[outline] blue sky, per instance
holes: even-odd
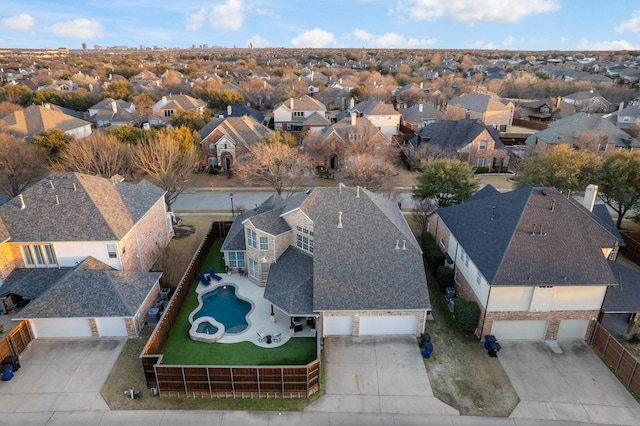
[[[543,50],[640,50],[640,2],[627,0],[430,0],[222,0],[215,1],[115,0],[27,0],[15,1],[3,0],[0,10],[0,48],[48,48],[66,47],[79,50],[84,42],[91,48],[95,45],[108,46],[125,45],[130,46],[187,47],[204,44],[227,47],[247,47],[251,42],[256,47],[280,47],[345,48],[349,47],[394,48]]]

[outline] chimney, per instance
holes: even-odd
[[[338,213],[338,223],[337,228],[341,229],[342,227],[343,229],[342,218],[342,211],[341,211],[339,212]]]
[[[351,118],[351,126],[356,126],[356,121],[357,113],[355,112],[351,112],[350,116]]]
[[[227,107],[227,115],[230,116],[231,116],[232,112],[232,107],[233,106],[229,105]]]
[[[423,103],[420,103],[419,106],[419,112],[422,113],[423,111]]]
[[[583,206],[592,212],[595,202],[597,196],[598,186],[594,184],[591,184],[587,186],[583,200]]]
[[[292,98],[290,98],[290,109],[293,110],[294,108],[294,99]]]
[[[117,105],[115,101],[116,100],[112,100],[111,102],[111,106],[113,113],[116,113],[117,111]]]
[[[162,107],[163,106],[165,106],[166,105],[168,101],[167,102],[167,97],[165,96],[163,96],[161,100]]]
[[[621,101],[619,105],[618,112],[620,112],[624,107],[624,101]]]
[[[350,108],[348,109],[353,109],[355,105],[355,101],[354,98],[351,98],[350,101]]]
[[[22,210],[26,208],[26,207],[23,196],[24,195],[20,194],[18,196],[20,200],[21,205],[20,209]]]
[[[314,76],[314,71],[311,71],[311,80],[313,80]]]
[[[561,103],[561,97],[558,96],[556,100],[556,108],[559,108]]]

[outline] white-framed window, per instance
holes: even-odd
[[[117,245],[115,244],[108,244],[106,245],[107,249],[108,258],[113,259],[118,257],[117,254]]]
[[[461,262],[466,266],[464,267],[468,267],[469,259],[469,258],[464,249],[462,248],[461,247],[460,256]]]
[[[262,282],[266,282],[267,280],[270,268],[270,264],[266,262],[264,263],[260,263],[260,279]]]
[[[34,245],[27,245],[21,246],[21,250],[24,262],[26,267],[40,267],[38,268],[54,267],[58,266],[57,258],[53,246],[50,244],[36,244]]]
[[[260,245],[260,249],[261,251],[265,251],[269,250],[269,238],[267,237],[260,237],[259,240]]]
[[[256,249],[257,247],[256,234],[252,229],[248,229],[247,232],[247,245],[252,248]]]
[[[231,268],[245,268],[245,253],[242,251],[230,251],[232,252],[228,252],[228,261],[229,265],[227,265]]]
[[[484,158],[478,158],[476,161],[476,167],[486,167],[486,159]]]
[[[297,225],[296,229],[297,233],[296,234],[296,246],[310,253],[313,253],[313,232],[306,228]]]
[[[258,263],[256,260],[252,259],[248,259],[248,275],[254,279],[258,279],[259,278],[258,273],[259,272],[258,267]]]
[[[476,282],[478,285],[479,286],[481,286],[482,282],[482,274],[478,271],[477,275]]]
[[[479,149],[482,150],[486,150],[487,148],[487,142],[485,141],[481,141],[479,144]]]
[[[440,244],[442,248],[446,248],[446,244],[444,239],[442,237],[440,240]]]

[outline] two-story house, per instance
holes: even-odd
[[[420,103],[407,108],[399,109],[398,111],[401,115],[400,130],[404,132],[415,132],[427,125],[443,119],[443,114],[430,104],[426,103]]]
[[[138,118],[134,104],[120,99],[115,100],[111,98],[106,98],[88,109],[89,119],[96,124],[97,127],[111,126],[128,125],[134,124]]]
[[[410,141],[410,159],[423,159],[427,161],[439,158],[447,158],[456,159],[467,163],[472,167],[486,167],[499,170],[502,166],[508,166],[509,156],[504,144],[500,141],[499,133],[495,128],[486,125],[477,119],[465,119],[463,120],[443,120],[432,123],[420,128],[414,137]]]
[[[383,135],[389,140],[398,133],[400,123],[401,115],[398,111],[396,111],[392,104],[388,104],[378,100],[372,100],[360,102],[355,105],[352,97],[350,108],[339,116],[339,119],[352,113],[356,113],[360,117],[365,117],[380,130]]]
[[[506,131],[508,127],[512,125],[515,105],[511,102],[504,102],[496,95],[492,93],[488,94],[474,92],[465,95],[454,97],[448,102],[447,109],[458,107],[464,110],[468,119],[480,119],[488,126],[492,126],[502,132]]]
[[[306,193],[296,194],[285,200],[277,196],[273,196],[256,208],[243,213],[236,218],[221,248],[228,268],[246,270],[249,279],[257,285],[265,287],[264,298],[290,317],[304,317],[315,320],[321,336],[336,335],[404,334],[417,335],[423,332],[427,316],[431,309],[421,249],[396,203],[360,187],[347,187],[340,184],[336,187],[317,187]]]
[[[489,185],[462,204],[439,209],[430,219],[429,230],[439,244],[455,273],[455,290],[460,297],[477,302],[481,311],[475,333],[480,339],[491,333],[499,340],[516,339],[581,339],[588,335],[600,311],[608,288],[618,284],[607,260],[616,256],[618,240],[607,225],[588,209],[593,206],[596,192],[590,186],[585,196],[586,207],[554,189],[525,185],[516,190],[501,194]]]
[[[307,95],[304,95],[298,99],[290,98],[274,106],[273,111],[274,130],[300,131],[304,128],[322,128],[331,123],[325,118],[326,110],[326,106],[319,101]]]
[[[206,158],[207,165],[212,166],[220,166],[222,170],[230,170],[237,159],[242,161],[250,151],[252,145],[264,139],[270,133],[274,132],[256,121],[253,117],[246,115],[241,117],[213,118],[205,127],[200,130],[201,146]]]
[[[207,103],[199,99],[197,99],[187,95],[179,94],[181,95],[172,95],[164,96],[152,107],[152,114],[149,120],[150,124],[156,125],[160,125],[168,123],[173,115],[180,110],[184,110],[188,111],[193,110],[198,110],[202,114],[204,113],[204,109],[207,105]]]

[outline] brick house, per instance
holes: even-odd
[[[517,339],[533,340],[582,339],[589,335],[594,319],[598,318],[608,287],[619,285],[607,260],[616,256],[618,240],[607,223],[577,202],[552,188],[533,187],[526,185],[512,192],[500,193],[489,185],[462,204],[440,209],[430,218],[429,231],[435,238],[455,272],[455,290],[460,297],[477,302],[481,310],[475,334],[481,339],[488,334],[495,335],[498,340]],[[595,200],[595,191],[588,192],[585,198],[591,202]]]
[[[417,335],[424,331],[426,317],[431,309],[421,249],[396,203],[360,187],[348,187],[340,184],[336,187],[317,187],[307,193],[296,194],[285,200],[274,195],[261,205],[238,216],[235,220],[221,248],[228,268],[246,270],[250,280],[260,286],[265,286],[264,298],[290,317],[301,317],[316,321],[321,336],[335,335],[400,334]]]
[[[50,175],[0,207],[0,295],[11,296],[9,303],[37,302],[40,296],[57,294],[55,289],[59,286],[69,289],[69,282],[75,283],[77,291],[64,291],[66,299],[52,306],[68,305],[80,309],[75,313],[85,312],[79,318],[66,316],[64,309],[55,314],[50,311],[37,310],[39,316],[31,317],[35,334],[40,337],[94,336],[87,314],[92,306],[96,313],[112,312],[118,320],[103,319],[98,321],[98,335],[117,335],[130,336],[146,319],[146,311],[140,310],[155,300],[159,291],[159,274],[146,275],[160,252],[173,236],[171,219],[167,211],[164,196],[166,192],[145,180],[134,185],[115,178],[110,179],[68,172],[63,172]],[[105,272],[91,274],[100,278],[87,282],[73,278],[86,275],[75,271],[80,268]],[[87,293],[86,288],[93,288],[97,283],[103,283],[92,293]],[[121,282],[127,282],[127,290],[122,290]],[[111,294],[112,297],[97,297],[101,294]],[[130,324],[135,317],[136,327]],[[69,321],[61,321],[63,315]]]
[[[508,127],[512,125],[515,106],[512,102],[504,102],[496,95],[492,93],[488,94],[474,92],[469,94],[455,97],[448,102],[447,109],[454,107],[461,107],[466,113],[466,118],[471,119],[480,119],[488,126],[494,127],[502,132],[506,131]]]
[[[503,166],[508,166],[509,156],[504,144],[500,141],[499,133],[495,128],[486,125],[477,119],[466,119],[462,120],[443,120],[432,123],[419,129],[414,137],[409,140],[410,147],[409,154],[409,159],[421,159],[448,158],[455,159],[465,162],[472,167],[487,167],[491,169],[498,169]]]
[[[201,144],[202,151],[205,155],[205,161],[208,166],[219,166],[224,170],[229,170],[237,160],[242,160],[251,150],[252,145],[262,140],[273,131],[256,121],[252,116],[244,116],[240,117],[214,118],[204,127],[200,130]]]

